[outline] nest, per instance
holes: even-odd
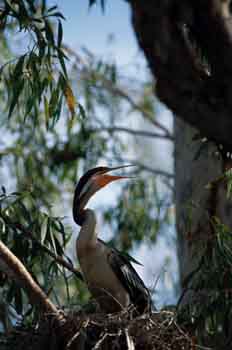
[[[87,314],[82,311],[64,314],[61,322],[57,323],[50,315],[39,322],[39,324],[33,327],[18,326],[9,334],[0,337],[0,349],[3,350],[66,350],[87,350],[92,349],[117,350],[148,350],[152,349],[159,350],[185,350],[196,349],[197,347],[193,339],[176,324],[174,312],[165,311],[155,312],[149,315],[144,315],[134,318],[130,312],[122,312],[115,314],[108,315],[99,313]]]

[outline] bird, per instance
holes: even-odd
[[[101,311],[108,313],[119,312],[123,310],[133,310],[139,315],[146,313],[150,313],[152,304],[150,292],[130,262],[134,259],[109,246],[103,241],[97,237],[96,226],[97,221],[94,210],[86,208],[87,203],[94,194],[108,184],[114,181],[130,178],[127,176],[108,175],[109,172],[126,167],[126,165],[111,168],[103,166],[96,167],[87,171],[80,179],[76,186],[73,201],[73,219],[81,228],[76,241],[76,252],[83,275],[89,290],[99,306]]]

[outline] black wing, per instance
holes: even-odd
[[[150,294],[148,290],[139,276],[136,271],[125,256],[118,251],[113,249],[112,248],[108,256],[108,260],[111,267],[114,272],[124,287],[127,291],[130,297],[131,302],[136,308],[139,313],[150,312],[152,303]]]

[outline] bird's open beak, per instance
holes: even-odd
[[[94,175],[93,181],[94,179],[95,185],[96,183],[98,187],[99,185],[99,189],[102,188],[111,182],[123,179],[128,179],[132,177],[128,176],[124,176],[112,175],[108,175],[107,173],[112,171],[115,170],[127,167],[135,166],[133,165],[123,165],[125,166],[121,166],[110,168],[102,173],[103,174],[99,174],[95,176]]]

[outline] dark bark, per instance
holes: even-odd
[[[143,50],[151,70],[156,80],[156,92],[160,99],[177,115],[185,121],[198,129],[202,134],[231,148],[232,144],[231,132],[232,128],[232,106],[231,91],[232,69],[232,22],[229,11],[229,1],[211,0],[187,0],[183,1],[171,0],[158,0],[154,1],[138,0],[131,0],[132,20],[135,32],[140,46]]]

